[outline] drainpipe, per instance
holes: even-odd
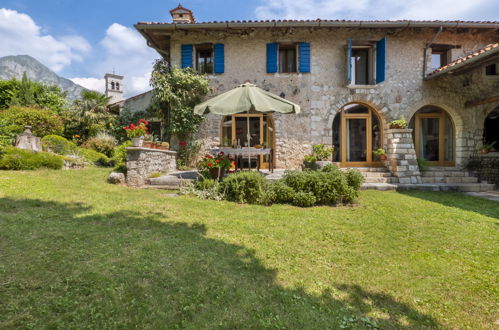
[[[427,43],[424,49],[423,60],[423,69],[422,76],[424,80],[426,76],[427,64],[428,66],[427,59],[427,52],[428,50],[443,30],[443,26],[441,25],[436,33],[429,43]]]

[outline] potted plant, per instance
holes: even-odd
[[[153,136],[151,134],[147,134],[144,138],[143,145],[143,147],[147,148],[151,148],[152,146],[153,140]]]
[[[305,169],[316,170],[317,168],[317,163],[316,165],[317,159],[318,158],[314,155],[305,155],[304,158],[303,162],[303,166]]]
[[[312,153],[316,158],[317,159],[316,164],[317,165],[319,169],[321,169],[325,166],[332,163],[330,160],[332,155],[334,151],[334,146],[330,147],[324,144],[313,144],[312,147]]]
[[[378,156],[381,162],[385,161],[387,158],[385,152],[386,151],[382,148],[379,148],[372,151],[373,155]]]
[[[231,164],[230,160],[225,156],[223,152],[220,152],[215,156],[209,154],[204,157],[198,164],[198,168],[202,171],[208,172],[212,179],[219,179],[224,177],[227,170],[230,168]]]
[[[144,137],[149,134],[148,133],[148,126],[147,128],[148,123],[146,120],[140,119],[137,125],[136,125],[132,123],[125,127],[124,128],[128,137],[130,138],[134,147],[140,147],[143,145]]]
[[[484,144],[481,146],[479,150],[481,154],[488,154],[493,148],[496,142],[493,142],[488,144]]]
[[[404,129],[408,127],[408,122],[403,118],[401,118],[397,120],[393,120],[393,121],[389,123],[389,128],[392,129]]]
[[[169,150],[169,143],[167,142],[161,142],[160,147],[161,150]]]

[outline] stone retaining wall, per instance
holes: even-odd
[[[126,164],[127,168],[127,172],[126,181],[129,186],[142,186],[146,184],[149,177],[152,173],[162,173],[175,170],[176,168],[176,164],[177,152],[173,151],[154,149],[139,147],[128,147],[127,150],[127,160]]]
[[[412,137],[412,129],[389,129],[385,131],[388,145],[387,158],[385,164],[392,174],[399,179],[399,183],[404,184],[418,184],[422,183],[421,175],[417,161],[417,158]]]
[[[477,176],[480,180],[484,180],[490,183],[494,183],[499,188],[499,153],[495,152],[494,153],[484,154],[478,154],[470,158],[470,159],[467,165],[467,169]]]

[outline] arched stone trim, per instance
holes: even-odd
[[[368,97],[372,95],[368,93],[366,97],[359,97],[359,95],[351,95],[345,96],[340,99],[331,106],[331,110],[333,110],[329,112],[327,123],[327,128],[331,129],[335,117],[342,108],[346,105],[356,103],[365,105],[373,109],[378,115],[381,121],[383,128],[386,128],[388,123],[390,110],[386,104],[381,102],[376,102],[373,98],[375,97]]]
[[[417,103],[413,104],[413,106],[406,112],[408,116],[405,120],[410,121],[414,117],[415,113],[424,107],[432,106],[435,107],[440,108],[448,113],[450,117],[456,131],[456,135],[462,128],[464,126],[462,117],[455,109],[447,104],[439,102],[432,102],[432,100],[427,100],[425,101],[421,101]]]

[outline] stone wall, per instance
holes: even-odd
[[[388,145],[387,155],[387,160],[385,161],[385,165],[395,177],[399,178],[399,183],[404,184],[418,184],[422,183],[421,175],[418,164],[412,136],[412,129],[389,129],[385,132]]]
[[[128,147],[127,150],[127,163],[126,161],[127,170],[126,181],[129,186],[142,186],[146,184],[149,177],[152,173],[165,173],[176,169],[176,162],[177,152],[166,150],[152,149],[140,147]]]
[[[490,183],[494,183],[499,188],[499,153],[495,152],[485,154],[477,154],[470,158],[467,167],[470,171],[476,175],[480,180],[484,180]]]
[[[423,81],[424,58],[431,55],[424,55],[424,47],[435,35],[436,29],[371,29],[349,28],[321,29],[292,28],[288,29],[255,29],[242,31],[178,31],[171,34],[171,61],[173,66],[180,67],[181,44],[225,43],[225,73],[209,76],[211,92],[207,97],[212,97],[235,87],[247,81],[278,95],[284,92],[285,98],[301,105],[302,113],[298,115],[275,115],[276,163],[278,167],[298,168],[312,143],[332,144],[332,125],[334,117],[345,104],[359,102],[373,107],[380,115],[384,129],[388,122],[402,116],[409,121],[417,110],[426,105],[439,106],[450,114],[456,129],[456,163],[460,166],[468,157],[483,125],[480,115],[464,106],[465,102],[476,95],[495,94],[497,89],[497,80],[475,87],[482,80],[479,73],[469,85],[465,77],[455,79],[439,78]],[[380,84],[364,86],[347,86],[345,76],[347,61],[346,51],[347,39],[379,41],[382,37],[387,37],[386,64],[386,80]],[[311,45],[311,73],[266,73],[266,44],[270,42],[297,42],[308,41]],[[443,30],[434,43],[462,45],[451,54],[455,58],[495,41],[498,37],[493,33],[480,33],[469,31]],[[221,132],[221,116],[208,115],[197,137],[209,144],[219,144]]]

